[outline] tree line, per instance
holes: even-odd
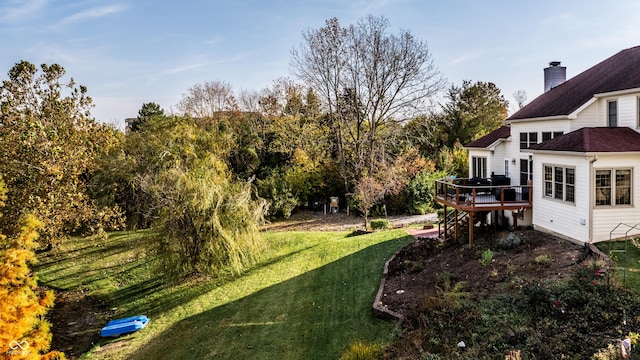
[[[437,69],[427,45],[405,29],[393,35],[385,18],[370,16],[346,27],[336,19],[327,20],[323,27],[302,32],[303,41],[291,51],[292,78],[276,79],[270,87],[259,91],[246,90],[236,94],[229,83],[208,80],[190,87],[176,106],[178,113],[168,115],[157,103],[143,103],[127,134],[92,119],[90,112],[92,101],[85,86],[78,86],[59,64],[36,66],[23,60],[11,68],[0,89],[0,173],[4,215],[0,220],[0,255],[5,256],[16,249],[29,251],[49,251],[71,234],[105,236],[106,231],[122,228],[153,229],[163,269],[176,279],[196,274],[224,275],[240,273],[257,260],[267,246],[258,231],[265,218],[289,217],[298,208],[315,209],[334,195],[364,217],[365,227],[370,216],[383,213],[425,213],[433,210],[434,180],[447,175],[465,176],[468,162],[462,145],[499,127],[506,117],[508,104],[494,83],[464,81],[460,86],[448,85]],[[42,294],[40,303],[50,307],[50,295]],[[0,268],[0,281],[10,274]],[[41,308],[30,314],[40,319]],[[19,285],[33,288],[33,280]],[[34,259],[24,253],[25,263]],[[2,334],[7,324],[0,324]],[[34,275],[24,272],[25,279]]]

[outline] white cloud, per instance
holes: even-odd
[[[15,0],[11,1],[10,0],[8,5],[0,8],[1,15],[0,20],[6,22],[16,22],[20,21],[37,13],[46,6],[48,0],[32,0],[26,1]]]
[[[168,75],[180,73],[198,68],[208,65],[212,64],[212,62],[203,62],[201,63],[188,64],[186,65],[180,66],[168,69],[162,72],[160,75]]]
[[[61,27],[68,24],[82,21],[95,18],[99,18],[126,10],[129,7],[125,5],[114,5],[105,7],[93,8],[76,13],[66,17],[57,23],[54,27]]]
[[[468,62],[481,58],[481,55],[472,53],[465,53],[467,54],[462,54],[459,56],[451,60],[451,64],[455,65],[468,63]]]

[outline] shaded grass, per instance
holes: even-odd
[[[204,281],[193,281],[171,286],[164,283],[156,270],[157,261],[147,250],[150,244],[138,233],[115,233],[107,240],[88,245],[87,240],[73,239],[57,252],[44,258],[38,270],[41,283],[61,289],[81,289],[94,296],[98,296],[117,308],[116,317],[145,313],[152,320],[143,331],[117,339],[117,351],[112,340],[104,340],[86,357],[93,359],[176,359],[180,358],[251,359],[256,358],[317,359],[336,358],[354,341],[383,343],[390,342],[395,323],[372,318],[371,306],[379,284],[384,263],[398,248],[413,240],[402,231],[396,230],[348,238],[344,232],[293,232],[264,234],[271,244],[271,250],[256,267],[239,277]]]
[[[640,248],[634,244],[634,241],[630,240],[628,241],[600,242],[596,244],[599,249],[613,260],[615,264],[615,268],[613,270],[613,274],[616,279],[626,287],[640,294]]]

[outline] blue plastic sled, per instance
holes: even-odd
[[[103,327],[100,335],[103,337],[116,336],[137,331],[145,327],[150,320],[144,315],[140,315],[131,317],[113,320],[108,322],[107,326]]]

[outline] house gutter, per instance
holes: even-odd
[[[593,239],[593,218],[594,204],[593,197],[596,191],[592,191],[594,183],[593,166],[594,162],[598,160],[598,156],[596,155],[590,156],[586,155],[585,159],[589,160],[589,182],[588,191],[589,211],[588,218],[589,216],[588,223],[588,243],[591,244]]]

